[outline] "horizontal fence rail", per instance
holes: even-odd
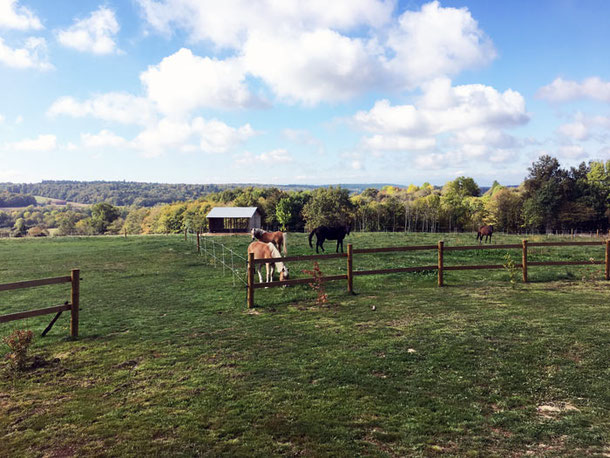
[[[275,262],[326,260],[341,258],[347,258],[347,275],[321,276],[320,281],[328,281],[347,280],[347,289],[349,293],[353,293],[353,276],[359,276],[428,271],[437,271],[438,286],[444,286],[444,271],[503,269],[508,267],[503,264],[473,265],[445,265],[445,252],[498,249],[509,249],[522,250],[522,262],[511,266],[522,270],[523,282],[528,282],[528,266],[567,266],[590,265],[605,265],[604,280],[610,280],[610,240],[585,242],[576,241],[566,242],[534,242],[530,243],[524,239],[521,244],[476,245],[445,247],[443,241],[439,241],[437,245],[427,245],[354,249],[352,244],[348,244],[347,254],[342,253],[304,256],[290,256],[273,258]],[[354,254],[371,254],[420,251],[437,250],[438,264],[431,265],[368,270],[354,270],[353,265]],[[528,261],[528,248],[534,247],[605,246],[605,260],[559,261]],[[254,259],[254,255],[250,254],[248,259],[247,276],[247,285],[248,289],[247,302],[249,308],[254,306],[254,289],[312,283],[313,279],[308,278],[260,283],[254,283],[255,265],[269,263],[270,259]]]
[[[14,290],[19,289],[29,288],[41,286],[71,282],[71,276],[66,276],[64,277],[58,277],[43,279],[26,281],[4,284],[0,284],[0,291]]]
[[[4,284],[0,284],[0,291],[5,291],[30,288],[49,285],[67,283],[71,283],[71,291],[70,302],[61,305],[26,311],[12,313],[10,314],[0,315],[0,323],[5,323],[27,318],[49,314],[56,313],[56,316],[42,334],[44,336],[50,329],[60,315],[65,311],[71,311],[70,332],[72,338],[78,338],[80,282],[80,270],[73,269],[70,276],[66,276],[42,279],[17,282]]]

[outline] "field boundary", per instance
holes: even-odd
[[[67,283],[71,283],[71,301],[61,305],[12,313],[10,314],[0,315],[0,324],[22,319],[49,314],[56,313],[56,315],[51,322],[43,332],[41,336],[45,336],[63,312],[64,311],[71,311],[70,330],[70,334],[72,338],[77,338],[78,334],[80,297],[80,270],[73,269],[70,275],[66,276],[16,282],[4,284],[0,284],[0,291],[5,291],[30,288],[49,285]]]
[[[438,287],[444,286],[444,271],[495,269],[507,268],[505,265],[455,265],[445,266],[444,252],[495,249],[521,249],[522,257],[521,263],[512,265],[517,269],[521,269],[523,282],[528,283],[528,266],[590,265],[605,265],[604,280],[610,280],[610,240],[591,242],[534,242],[530,243],[524,239],[521,244],[477,245],[446,247],[443,241],[439,241],[437,245],[429,245],[354,249],[352,244],[348,244],[346,253],[322,255],[318,254],[314,255],[292,256],[274,258],[279,262],[316,260],[325,260],[341,258],[347,258],[347,275],[324,276],[319,279],[324,282],[331,281],[347,280],[347,292],[353,294],[353,276],[374,275],[436,270]],[[353,269],[354,254],[372,254],[413,251],[437,250],[437,265],[418,266],[357,271]],[[582,261],[528,261],[528,247],[563,247],[565,246],[605,246],[605,261],[590,260]],[[298,284],[311,283],[311,278],[255,283],[255,265],[260,264],[265,264],[269,261],[265,259],[254,259],[254,254],[250,252],[247,267],[247,302],[248,308],[254,307],[254,289],[279,287]]]

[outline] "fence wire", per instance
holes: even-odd
[[[215,268],[222,267],[223,271],[223,275],[227,275],[227,269],[231,274],[233,286],[243,286],[247,287],[247,282],[246,278],[247,272],[247,258],[211,237],[199,235],[199,250],[198,254],[205,257]],[[188,236],[190,241],[197,247],[197,235],[189,232]]]

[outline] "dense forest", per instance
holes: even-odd
[[[109,182],[100,182],[89,188],[82,183],[82,193],[90,192],[95,204],[86,208],[29,205],[25,208],[0,211],[0,227],[13,236],[48,235],[51,228],[60,235],[119,234],[176,233],[186,229],[203,231],[207,230],[206,216],[214,206],[255,206],[260,210],[264,228],[294,231],[307,230],[321,224],[350,224],[355,231],[472,231],[482,224],[493,224],[496,230],[511,232],[596,231],[610,229],[610,162],[594,161],[567,169],[562,168],[558,160],[550,156],[542,156],[532,164],[524,181],[517,187],[505,187],[496,182],[485,193],[470,177],[459,177],[438,188],[427,183],[422,185],[370,187],[358,192],[339,186],[333,186],[302,190],[289,190],[273,187],[202,185],[198,188],[203,194],[195,199],[178,200],[152,207],[134,204],[127,206],[119,205],[95,196],[94,189],[113,189]],[[16,185],[1,195],[8,199],[34,199],[30,196],[13,193],[28,190],[27,186],[43,186],[47,183],[67,183],[65,191],[79,189],[79,182],[44,182],[36,185]],[[54,194],[47,197],[73,200],[73,196],[65,194]],[[176,192],[184,185],[165,185]],[[151,186],[155,193],[161,192]]]

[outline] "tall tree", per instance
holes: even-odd
[[[354,208],[349,196],[349,191],[340,187],[335,187],[331,186],[327,188],[319,188],[313,191],[312,196],[308,203],[303,207],[303,215],[308,229],[312,229],[321,225],[327,225],[348,224],[352,222]]]

